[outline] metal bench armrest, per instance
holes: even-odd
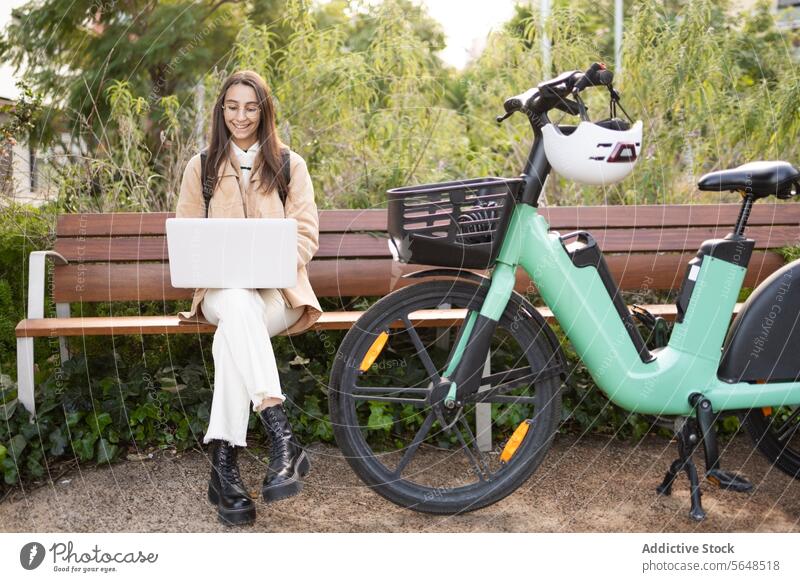
[[[70,262],[56,251],[48,250],[46,251],[35,251],[30,253],[29,268],[28,300],[27,315],[27,319],[40,319],[44,317],[45,288],[45,259],[49,256],[58,264],[65,265]]]

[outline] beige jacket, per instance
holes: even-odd
[[[305,306],[305,312],[297,322],[287,330],[288,335],[298,333],[310,327],[321,316],[321,308],[309,281],[306,266],[318,249],[319,223],[312,182],[304,159],[294,151],[290,151],[290,183],[285,208],[281,202],[277,189],[267,192],[259,176],[260,160],[258,156],[250,177],[247,192],[243,193],[241,186],[241,172],[234,154],[229,147],[228,156],[220,169],[214,192],[209,205],[209,218],[295,218],[298,227],[297,284],[294,288],[281,290],[289,307]],[[201,165],[200,154],[196,154],[188,163],[183,175],[176,211],[176,217],[205,218],[205,207],[201,182]],[[204,321],[200,305],[207,289],[195,289],[191,310],[177,314],[182,321]]]

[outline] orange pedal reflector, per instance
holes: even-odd
[[[508,462],[513,456],[524,439],[532,421],[528,420],[525,420],[517,427],[502,451],[500,458],[502,462]]]
[[[763,407],[762,410],[762,414],[763,412],[764,416],[771,416],[773,412],[773,411],[772,407]]]
[[[360,365],[359,370],[362,372],[366,372],[373,364],[387,343],[389,335],[385,331],[380,333],[373,343],[367,351]]]

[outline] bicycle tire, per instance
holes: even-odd
[[[361,480],[381,496],[403,507],[427,513],[456,514],[475,510],[497,502],[517,489],[536,471],[550,447],[560,421],[564,357],[555,335],[534,307],[518,294],[514,292],[498,326],[519,341],[524,348],[525,362],[531,371],[550,370],[550,375],[533,383],[536,414],[525,438],[498,478],[463,487],[437,488],[414,483],[391,473],[368,444],[357,421],[351,379],[358,377],[355,364],[361,361],[375,336],[389,324],[405,314],[443,304],[460,305],[476,310],[482,305],[488,286],[462,280],[438,281],[423,282],[395,291],[380,300],[364,313],[345,337],[339,349],[332,372],[329,395],[330,414],[337,443],[351,467]],[[468,456],[470,445],[463,442],[462,452]],[[519,377],[525,381],[525,364]],[[559,366],[562,373],[552,375]]]

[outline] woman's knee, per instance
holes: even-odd
[[[300,318],[304,312],[304,308],[289,308],[284,307],[266,315],[266,319],[269,335],[273,337],[285,331],[296,323]]]
[[[206,292],[203,303],[208,305],[208,311],[212,313],[212,317],[215,316],[220,319],[224,318],[226,314],[235,311],[248,310],[253,309],[258,307],[254,296],[255,290],[251,289],[235,288],[228,288],[224,289],[211,289]]]

